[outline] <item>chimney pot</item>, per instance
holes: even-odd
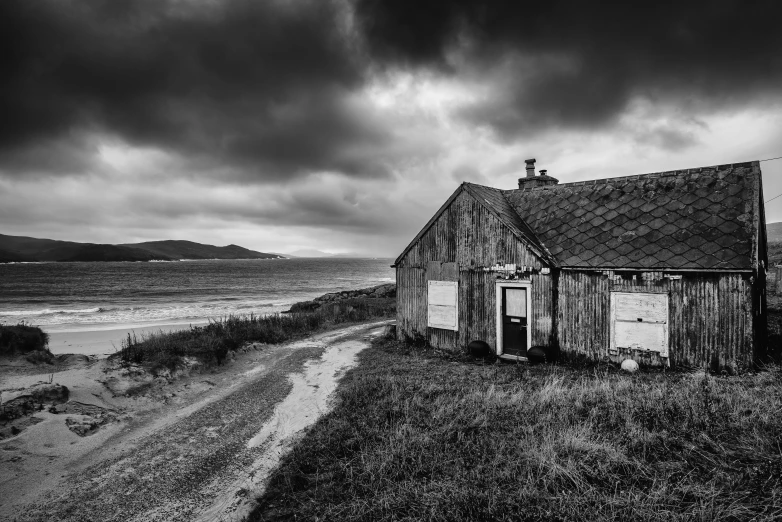
[[[520,190],[534,189],[558,184],[558,180],[552,177],[548,176],[548,171],[542,168],[539,172],[540,176],[535,176],[535,159],[529,159],[525,160],[526,166],[526,177],[518,178],[518,186]]]
[[[526,166],[526,176],[529,177],[534,177],[535,175],[535,165],[536,159],[532,158],[533,159],[529,159],[525,160]]]

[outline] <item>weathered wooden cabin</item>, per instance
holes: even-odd
[[[534,160],[527,160],[527,176],[519,179],[518,189],[504,190],[463,182],[395,261],[397,288],[397,332],[406,338],[424,338],[435,347],[463,351],[472,340],[485,341],[503,358],[524,360],[530,347],[541,346],[551,358],[566,354],[618,362],[629,357],[646,364],[676,367],[712,367],[738,371],[752,366],[765,354],[767,249],[760,163],[752,162],[561,184],[543,171],[535,176]]]

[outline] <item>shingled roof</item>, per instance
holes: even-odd
[[[759,162],[752,162],[564,184],[527,189],[502,191],[503,196],[524,223],[563,267],[665,269],[711,269],[748,270],[753,268],[757,246],[758,221],[762,210],[760,171]]]

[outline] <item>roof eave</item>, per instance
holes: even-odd
[[[465,188],[466,183],[463,182],[446,201],[430,219],[401,253],[395,260],[391,267],[395,269],[402,259],[433,225],[442,214],[452,203]]]

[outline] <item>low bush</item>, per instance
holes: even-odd
[[[28,352],[25,356],[25,360],[33,364],[54,364],[54,355],[48,350],[39,350]]]
[[[45,352],[51,356],[48,350],[49,335],[38,327],[28,325],[24,323],[20,323],[16,325],[8,325],[0,324],[0,354],[25,354],[38,351]]]

